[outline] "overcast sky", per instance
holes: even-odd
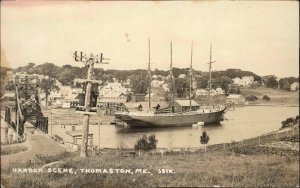
[[[107,69],[128,69],[147,68],[148,58],[148,37],[151,41],[151,68],[168,70],[170,61],[170,41],[173,41],[173,63],[175,67],[189,67],[191,43],[194,43],[193,67],[197,70],[207,71],[208,67],[210,43],[213,48],[212,56],[214,61],[213,70],[224,70],[228,68],[236,68],[252,71],[260,75],[273,74],[280,77],[289,76],[298,76],[299,68],[298,62],[299,56],[299,1],[271,1],[255,2],[243,1],[185,2],[181,1],[171,2],[77,2],[15,2],[1,2],[1,46],[11,67],[23,66],[31,62],[38,64],[50,62],[60,66],[67,64],[75,66],[82,66],[82,63],[74,62],[72,55],[75,50],[91,53],[103,53],[105,57],[112,59],[109,65],[95,65]]]

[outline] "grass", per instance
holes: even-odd
[[[28,147],[24,146],[16,146],[18,145],[12,146],[6,145],[5,147],[1,147],[1,155],[6,155],[15,154],[20,152],[27,151],[28,149]]]
[[[141,169],[149,169],[154,175],[140,173],[130,174],[87,174],[83,173],[71,174],[67,173],[63,174],[49,173],[32,174],[28,173],[14,173],[7,171],[1,175],[2,180],[4,187],[159,187],[163,186],[184,187],[211,186],[216,185],[230,187],[294,187],[299,185],[298,179],[299,175],[299,155],[287,157],[278,155],[271,155],[259,154],[246,156],[238,155],[226,150],[221,151],[213,150],[208,150],[207,154],[202,151],[194,153],[185,154],[179,153],[171,153],[163,157],[156,154],[150,155],[150,154],[139,157],[118,155],[115,150],[98,156],[94,156],[84,159],[73,156],[60,156],[53,160],[64,160],[63,168],[69,168],[78,169],[83,168],[87,169],[106,168]],[[159,174],[157,169],[172,169],[177,173],[173,174]],[[52,160],[43,160],[38,164],[40,165],[44,162],[51,162]]]
[[[260,99],[256,102],[261,103],[278,104],[295,105],[299,105],[299,92],[282,90],[283,89],[275,89],[263,87],[260,87],[256,88],[241,88],[241,94],[246,97],[246,96],[253,95],[257,96]],[[262,100],[262,98],[265,94],[266,95],[270,97],[272,99],[270,101],[266,101]]]

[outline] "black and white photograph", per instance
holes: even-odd
[[[1,2],[1,79],[0,96],[1,118],[1,188],[48,188],[150,187],[299,187],[299,1],[293,1],[79,1],[57,1],[7,0]]]

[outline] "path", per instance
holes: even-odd
[[[66,152],[66,149],[45,135],[43,134],[35,134],[31,135],[27,135],[27,141],[24,143],[20,144],[28,147],[28,150],[24,152],[16,153],[18,154],[6,155],[1,155],[1,168],[9,167],[9,164],[11,164],[15,162],[25,162],[31,160],[33,160],[37,154],[42,155],[46,155],[51,156]],[[1,146],[4,147],[9,147],[8,145],[6,146]]]

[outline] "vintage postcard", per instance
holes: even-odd
[[[18,1],[1,1],[1,88],[0,92],[1,120],[1,188],[54,187],[272,187],[299,187],[299,1],[103,1]]]

